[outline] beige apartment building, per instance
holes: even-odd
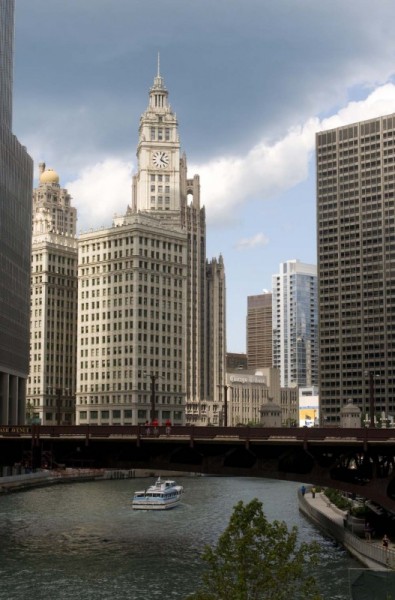
[[[66,189],[60,187],[58,174],[54,170],[46,168],[44,163],[39,164],[39,185],[33,192],[30,331],[30,361],[26,400],[26,416],[28,422],[48,425],[75,424],[76,357],[77,341],[77,264],[78,250],[76,236],[77,211],[71,204],[71,198]]]
[[[248,368],[250,369],[266,367],[270,368],[273,364],[272,349],[273,332],[272,315],[272,292],[266,292],[261,294],[247,297],[247,321],[246,325],[247,337],[247,352]]]
[[[375,412],[387,419],[395,414],[395,150],[395,114],[393,114],[318,133],[316,139],[318,260],[320,349],[320,392],[321,418],[327,423],[338,423],[342,406],[351,399],[362,412],[364,419],[369,412],[369,403],[373,400]]]
[[[226,329],[225,304],[225,271],[222,257],[207,262],[205,210],[200,203],[200,177],[188,178],[185,154],[181,156],[177,120],[168,101],[168,93],[158,67],[158,73],[150,90],[148,107],[141,117],[137,150],[138,168],[132,184],[132,200],[124,215],[115,218],[110,228],[81,234],[79,240],[78,345],[76,424],[142,424],[155,418],[161,423],[169,419],[176,424],[192,423],[205,424],[207,417],[201,406],[205,403],[220,405],[225,373]]]

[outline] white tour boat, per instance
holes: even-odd
[[[166,480],[162,482],[160,476],[154,485],[145,490],[135,492],[132,503],[132,509],[149,510],[163,510],[172,508],[179,503],[183,492],[183,486],[177,485],[175,481],[171,480]]]

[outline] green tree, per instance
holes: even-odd
[[[312,571],[318,559],[318,547],[316,543],[298,543],[296,526],[289,530],[284,522],[276,521],[269,523],[264,513],[262,503],[254,499],[244,506],[242,500],[235,506],[228,525],[215,547],[206,546],[203,555],[207,568],[203,575],[201,589],[188,597],[188,600],[287,600],[291,599],[321,600]]]

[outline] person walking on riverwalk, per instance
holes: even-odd
[[[316,488],[314,487],[311,488],[312,497],[314,500],[316,493]]]
[[[365,539],[370,542],[371,540],[372,529],[370,523],[366,521],[365,524],[364,530],[365,532]]]
[[[386,560],[387,566],[389,562],[388,552],[389,544],[389,539],[387,535],[385,534],[382,540],[382,545],[385,552]]]

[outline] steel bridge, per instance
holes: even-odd
[[[363,496],[395,512],[395,429],[294,428],[173,426],[168,433],[164,426],[147,431],[145,426],[34,426],[0,426],[0,466],[9,466],[17,463],[28,464],[35,468],[43,466],[52,467],[135,468],[178,471],[220,475],[261,477],[295,481],[336,488]]]

